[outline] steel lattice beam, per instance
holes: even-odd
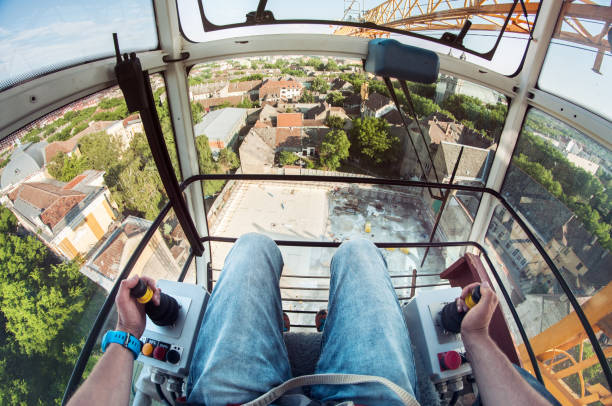
[[[361,18],[363,22],[370,22],[381,26],[415,32],[422,31],[457,31],[461,29],[468,18],[473,22],[470,31],[500,31],[513,6],[513,2],[501,2],[494,0],[388,0],[375,7],[364,12]],[[607,37],[612,21],[612,0],[610,5],[598,5],[589,0],[570,0],[565,2],[562,8],[554,35],[558,39],[597,49],[597,54],[594,70],[598,71],[605,52],[611,49]],[[524,0],[524,8],[520,3],[516,5],[506,28],[507,33],[529,34],[541,2],[532,0]],[[387,31],[344,26],[334,32],[339,35],[348,35],[372,38],[388,36]]]

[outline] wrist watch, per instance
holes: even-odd
[[[102,340],[101,347],[102,352],[105,352],[109,344],[114,343],[119,344],[128,349],[133,353],[134,359],[137,358],[141,350],[142,345],[141,341],[134,336],[126,332],[109,330],[105,334]]]

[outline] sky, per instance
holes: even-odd
[[[0,89],[11,85],[33,74],[113,54],[112,33],[117,31],[122,51],[155,49],[158,45],[151,0],[107,0],[103,2],[85,2],[77,0],[0,0]],[[600,75],[591,70],[595,56],[592,50],[580,50],[561,43],[551,46],[539,83],[541,88],[576,102],[605,117],[612,120],[612,111],[609,107],[609,95],[612,88],[612,56],[606,52]],[[188,38],[197,41],[206,41],[232,36],[253,35],[265,33],[329,33],[333,30],[328,26],[301,26],[295,25],[254,27],[205,33],[202,27],[197,0],[178,0],[181,25]],[[276,18],[308,18],[341,19],[344,12],[344,0],[311,0],[307,1],[268,0],[267,9],[272,10]],[[514,73],[522,56],[526,41],[524,37],[517,37],[513,34],[503,39],[493,60],[489,61],[467,54],[469,61],[504,74]],[[203,0],[205,13],[211,22],[221,24],[244,21],[245,13],[256,9],[258,0]],[[491,33],[475,33],[466,37],[466,45],[479,50],[488,50],[495,39]],[[444,54],[450,53],[448,47],[403,36],[396,36],[399,40],[416,45],[420,45]],[[373,7],[384,0],[362,0],[366,9]],[[462,52],[452,49],[451,54],[458,58]]]

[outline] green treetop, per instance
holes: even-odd
[[[341,165],[341,161],[347,159],[349,155],[350,142],[344,130],[334,129],[326,134],[323,140],[320,151],[320,156],[321,164],[331,170],[335,170]]]

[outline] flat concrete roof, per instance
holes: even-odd
[[[346,184],[333,184],[313,183],[295,185],[287,182],[238,181],[210,228],[211,236],[237,237],[250,232],[262,233],[273,239],[294,240],[339,241],[361,237],[376,241],[397,242],[427,241],[433,222],[420,196],[399,193],[369,186],[350,187]],[[330,267],[335,248],[303,247],[288,247],[282,246],[281,250],[285,264],[280,282],[282,297],[290,300],[283,300],[283,309],[315,311],[327,307]],[[439,250],[432,249],[423,268],[419,267],[425,249],[412,249],[408,251],[396,250],[382,250],[391,274],[409,274],[416,268],[423,273],[439,273],[448,265],[444,259],[454,262],[456,256],[449,252],[443,256]],[[231,243],[211,242],[214,279],[218,278],[226,257],[232,247]],[[289,313],[292,324],[314,325],[314,314]],[[439,277],[418,277],[418,284],[439,283]],[[394,286],[410,286],[411,278],[393,278]],[[295,275],[326,276],[326,278],[296,278]],[[398,296],[409,296],[410,289],[398,290]],[[371,233],[365,233],[365,223],[370,223]],[[289,287],[315,288],[315,290],[296,290]],[[309,298],[319,300],[314,302],[299,300]]]
[[[195,136],[206,135],[209,141],[218,140],[227,142],[234,134],[232,131],[240,121],[244,122],[246,119],[247,109],[237,108],[222,108],[224,109],[215,110],[205,115],[202,121],[194,127]]]

